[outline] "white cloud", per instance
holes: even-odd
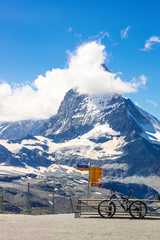
[[[147,41],[146,39],[145,45],[143,49],[139,49],[142,51],[148,51],[152,49],[151,47],[155,44],[158,43],[160,43],[160,37],[158,36],[154,36],[150,37]]]
[[[143,74],[140,76],[139,77],[140,81],[140,85],[144,85],[142,86],[146,85],[147,81],[147,77]]]
[[[138,79],[134,77],[131,82],[132,86],[135,88],[144,87],[146,85],[147,81],[147,77],[143,74],[139,76]]]
[[[157,107],[158,106],[157,102],[156,102],[152,100],[146,100],[147,103],[151,103],[154,107]]]
[[[81,45],[73,52],[69,54],[68,63],[68,67],[64,68],[65,69],[54,68],[50,71],[46,72],[45,76],[40,75],[31,85],[17,86],[12,87],[12,86],[5,82],[0,85],[0,121],[13,121],[25,119],[37,119],[48,118],[54,114],[55,114],[66,92],[72,88],[77,88],[81,93],[97,94],[116,93],[121,94],[133,92],[137,91],[137,90],[140,85],[132,82],[125,82],[116,74],[105,71],[102,65],[105,61],[107,54],[105,50],[105,46],[95,40]],[[145,78],[144,76],[140,78],[141,84],[145,84]]]
[[[121,38],[124,39],[128,38],[128,33],[131,27],[132,26],[127,26],[127,28],[121,30]]]

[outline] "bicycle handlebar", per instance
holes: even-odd
[[[127,198],[125,199],[129,199],[130,196],[132,191],[133,191],[133,189],[129,189],[129,193]],[[111,194],[113,194],[115,193],[115,190],[112,188],[111,190],[110,188]]]

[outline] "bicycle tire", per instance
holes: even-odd
[[[129,206],[129,212],[132,217],[138,219],[142,219],[146,216],[147,212],[147,206],[144,202],[139,200],[136,200],[132,202],[131,203]]]
[[[114,215],[116,211],[116,207],[114,202],[108,200],[104,200],[100,202],[98,206],[98,213],[99,213],[101,217],[106,218],[110,218],[114,216],[112,215]]]

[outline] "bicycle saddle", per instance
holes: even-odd
[[[112,192],[113,194],[115,191],[113,188],[109,190]]]

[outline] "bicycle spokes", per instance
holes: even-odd
[[[144,218],[147,212],[147,207],[145,203],[141,201],[134,201],[130,204],[129,209],[129,211],[130,215],[134,218]]]
[[[110,218],[114,215],[116,210],[116,206],[115,206],[114,202],[106,200],[105,200],[101,202],[100,203],[98,206],[98,211],[101,216],[105,218]]]

